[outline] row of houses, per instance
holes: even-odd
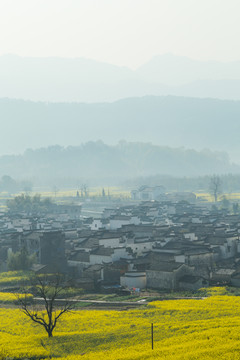
[[[130,288],[149,288],[167,290],[189,289],[194,290],[210,284],[231,284],[235,286],[240,286],[240,214],[230,214],[225,210],[212,209],[197,203],[192,204],[186,201],[171,201],[146,201],[136,204],[129,204],[119,207],[106,208],[103,212],[101,218],[72,218],[68,217],[63,220],[56,218],[59,214],[36,218],[4,214],[0,220],[0,258],[2,271],[7,268],[7,258],[11,252],[15,252],[22,248],[26,248],[29,254],[35,254],[37,261],[32,270],[41,272],[60,271],[67,273],[78,286],[88,289],[120,285]]]

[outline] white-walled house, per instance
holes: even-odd
[[[146,288],[146,272],[144,271],[131,271],[127,272],[123,275],[120,278],[120,285],[125,287],[132,288],[137,288],[142,289]]]
[[[111,230],[120,229],[122,226],[127,225],[133,224],[134,225],[139,225],[140,223],[140,219],[136,216],[117,215],[116,215],[116,216],[111,217],[109,222],[110,228]]]
[[[90,253],[90,264],[92,265],[96,264],[111,263],[115,261],[117,261],[121,259],[131,259],[132,257],[126,249],[125,247],[114,248],[106,247],[101,246]]]
[[[133,253],[137,255],[138,256],[140,256],[147,251],[149,251],[153,249],[153,246],[155,242],[154,240],[150,239],[141,240],[135,239],[133,243],[128,244],[127,246],[132,249]]]
[[[151,187],[144,185],[145,186],[141,186],[138,190],[132,190],[131,192],[131,196],[133,200],[140,200],[145,201],[154,200],[158,200],[161,195],[165,193],[166,190],[165,189],[163,186],[159,186]]]
[[[185,233],[184,235],[185,239],[189,239],[191,241],[197,241],[198,239],[198,237],[194,234],[196,233]]]
[[[92,231],[96,231],[104,227],[105,227],[105,223],[104,225],[101,219],[93,219],[93,221],[91,225],[90,223],[90,228]]]
[[[99,247],[91,252],[90,257],[90,264],[92,265],[96,264],[111,263],[112,261],[112,257],[114,250],[111,248]]]
[[[101,246],[115,248],[122,247],[125,242],[122,238],[122,237],[118,235],[116,236],[111,236],[113,237],[99,239],[99,245]]]

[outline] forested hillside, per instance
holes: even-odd
[[[165,174],[175,176],[196,176],[217,173],[221,174],[239,172],[240,168],[236,165],[232,165],[229,161],[228,156],[224,153],[212,152],[207,150],[199,152],[192,150],[186,150],[182,148],[175,148],[156,146],[149,143],[130,143],[123,141],[114,146],[107,145],[100,141],[96,142],[89,142],[76,147],[67,147],[55,146],[33,150],[29,149],[22,155],[15,156],[13,155],[0,157],[0,176],[7,174],[16,179],[32,180],[34,184],[64,182],[68,183],[74,179],[84,181],[89,180],[93,180],[95,184],[117,184],[126,179],[135,178],[139,176],[146,176],[158,174]]]
[[[106,144],[115,144],[123,139],[127,141],[150,142],[161,146],[182,147],[200,150],[207,148],[215,150],[228,152],[233,160],[237,163],[240,153],[239,135],[240,131],[240,102],[234,101],[225,101],[210,99],[199,99],[175,97],[151,97],[131,98],[112,103],[85,104],[81,103],[46,103],[4,99],[0,99],[0,117],[1,121],[0,144],[0,154],[13,153],[22,153],[28,148],[38,148],[58,144],[64,146],[72,145],[76,146],[91,141],[103,140]]]

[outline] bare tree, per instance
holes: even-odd
[[[82,184],[81,189],[81,197],[88,197],[88,188],[87,184]]]
[[[83,187],[83,189],[85,197],[89,196],[88,195],[88,188],[86,184],[84,184]]]
[[[221,180],[219,176],[215,175],[213,175],[210,180],[210,184],[209,189],[210,193],[214,196],[215,203],[216,201],[217,203],[218,197],[221,193]]]
[[[26,293],[30,291],[23,287],[23,296],[18,296],[18,301],[22,310],[24,314],[28,317],[34,322],[44,327],[49,337],[53,337],[53,331],[55,328],[59,319],[63,314],[68,312],[73,309],[73,304],[67,300],[63,302],[61,306],[59,305],[58,298],[62,295],[66,288],[62,284],[63,278],[59,275],[49,278],[44,278],[40,276],[35,276],[31,280],[32,287],[32,292],[34,296],[34,299],[32,303],[29,300]],[[43,302],[43,306],[39,306],[39,302]]]
[[[55,199],[59,190],[55,184],[52,189],[54,194],[55,194]]]

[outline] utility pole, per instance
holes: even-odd
[[[152,351],[154,346],[153,339],[153,322],[151,325],[151,335],[152,347]]]

